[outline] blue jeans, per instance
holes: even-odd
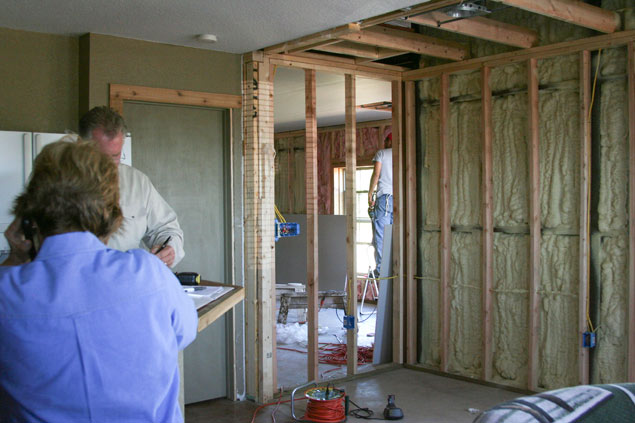
[[[382,257],[383,242],[384,228],[386,224],[393,224],[393,195],[385,194],[377,197],[375,204],[375,217],[372,221],[373,227],[373,244],[375,251],[376,271],[379,273]]]

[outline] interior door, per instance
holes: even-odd
[[[229,163],[228,116],[227,112],[219,109],[162,104],[125,102],[124,107],[124,116],[133,140],[132,151],[135,167],[148,175],[156,188],[177,213],[180,225],[184,232],[185,257],[174,270],[198,272],[203,279],[224,282],[227,274],[226,263],[226,252],[230,250],[228,231],[230,227],[228,208],[229,172],[225,164]],[[223,316],[199,334],[194,342],[184,352],[185,403],[189,403],[227,396],[227,358],[225,320]]]

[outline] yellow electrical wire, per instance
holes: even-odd
[[[281,223],[286,223],[286,220],[280,212],[276,205],[274,203],[274,210],[276,215],[278,219]]]

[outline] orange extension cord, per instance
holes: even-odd
[[[319,423],[336,423],[344,421],[346,419],[344,402],[345,398],[341,397],[331,400],[319,400],[309,399],[309,400],[305,414],[301,420]],[[291,400],[279,401],[273,402],[259,406],[254,412],[251,423],[254,423],[258,413],[262,408],[273,405],[276,405],[276,409],[272,412],[272,421],[275,422],[275,414],[280,404],[291,402]],[[306,397],[297,399],[294,401],[306,400]]]
[[[318,352],[318,362],[324,364],[339,365],[343,365],[347,364],[347,348],[346,344],[341,344],[325,343],[320,345]],[[362,364],[371,363],[373,358],[373,353],[374,347],[366,347],[360,346],[358,349],[358,364]],[[297,352],[306,354],[306,351],[295,349],[282,347],[278,347],[278,349],[283,350]]]

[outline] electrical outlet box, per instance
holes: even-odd
[[[343,320],[343,324],[345,329],[354,329],[355,327],[355,316],[351,315],[345,315]]]
[[[593,332],[588,332],[588,331],[583,333],[583,347],[586,348],[594,348],[596,345],[596,334]]]

